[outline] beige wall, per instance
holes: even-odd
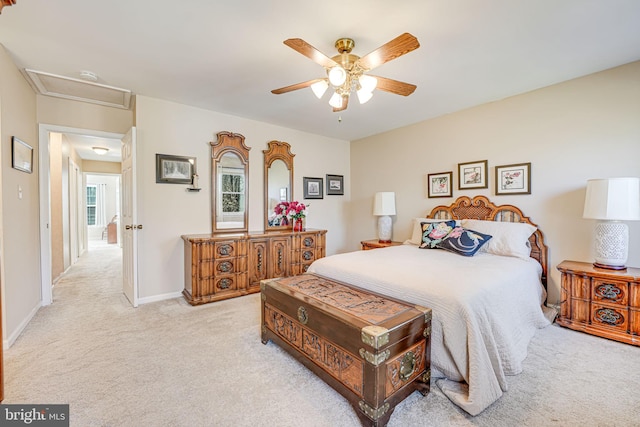
[[[83,160],[83,172],[97,173],[112,174],[121,174],[121,162],[110,162],[87,160]]]
[[[2,99],[0,112],[1,130],[0,138],[1,144],[2,214],[2,265],[0,271],[3,290],[4,338],[10,340],[15,338],[15,331],[22,329],[40,305],[40,264],[39,241],[38,140],[36,121],[36,97],[33,91],[13,62],[4,48],[0,46],[0,98]],[[17,136],[34,148],[33,174],[22,172],[11,167],[11,136]]]
[[[397,214],[394,218],[394,240],[404,240],[410,235],[410,218],[423,215],[437,205],[450,203],[458,196],[486,195],[497,204],[515,204],[543,230],[550,252],[550,303],[556,303],[559,298],[559,275],[554,267],[564,259],[593,261],[593,221],[581,218],[587,179],[621,176],[640,176],[640,61],[627,65],[420,123],[364,139],[352,142],[351,159],[352,204],[349,242],[354,250],[358,241],[376,237],[376,219],[372,215],[373,194],[378,191],[396,191]],[[494,166],[532,162],[532,195],[495,196]],[[489,166],[489,188],[485,190],[457,190],[457,163],[487,159]],[[454,171],[454,198],[428,199],[425,195],[425,174]],[[630,248],[628,265],[640,266],[640,222],[630,222]]]
[[[41,124],[47,124],[115,133],[126,133],[131,127],[133,123],[133,112],[130,110],[102,106],[83,102],[69,100],[47,96],[37,95],[37,121]]]
[[[246,145],[250,147],[249,196],[249,229],[263,230],[263,151],[271,139],[290,142],[294,155],[294,199],[302,201],[302,176],[325,178],[326,174],[344,175],[347,190],[349,171],[349,143],[263,123],[145,97],[137,96],[136,119],[138,134],[137,166],[139,221],[144,227],[139,233],[140,262],[139,266],[140,290],[139,294],[142,299],[161,295],[181,292],[184,286],[183,245],[180,234],[211,233],[210,159],[212,150],[208,142],[216,140],[216,132],[229,131],[244,135]],[[350,243],[346,241],[347,213],[350,197],[348,189],[343,196],[326,196],[321,200],[312,200],[306,223],[307,227],[328,229],[327,240],[327,253],[343,252]],[[186,185],[155,184],[155,153],[190,156],[196,157],[202,192],[186,192]]]

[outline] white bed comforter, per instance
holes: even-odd
[[[521,373],[528,345],[536,330],[549,324],[540,307],[546,295],[540,281],[541,267],[535,260],[478,253],[472,257],[465,257],[442,250],[424,250],[410,244],[392,247],[334,255],[315,261],[309,268],[309,272],[337,280],[432,309],[432,376],[443,393],[452,401],[471,415],[477,415],[498,399],[507,388],[505,376]]]

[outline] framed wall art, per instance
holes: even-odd
[[[192,184],[193,176],[196,172],[196,157],[191,157],[160,154],[156,154],[156,183],[188,184]]]
[[[458,164],[458,189],[462,190],[465,189],[477,189],[488,188],[487,171],[487,160],[479,161]]]
[[[304,199],[323,199],[323,178],[319,178],[303,177],[303,195]]]
[[[510,165],[496,166],[495,171],[496,195],[517,194],[531,194],[531,163],[522,163],[520,164],[514,164]]]
[[[344,184],[344,179],[342,175],[332,175],[326,174],[327,195],[344,195],[344,190],[343,186]]]
[[[33,173],[33,148],[29,145],[14,135],[12,138],[12,168],[28,173]]]
[[[450,170],[449,172],[445,172],[430,174],[427,175],[427,198],[452,197],[452,176],[453,174]]]

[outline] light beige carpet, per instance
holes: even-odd
[[[181,298],[131,308],[121,292],[120,251],[112,245],[91,249],[59,282],[54,289],[54,304],[41,309],[18,340],[5,354],[5,403],[70,403],[71,426],[359,426],[353,410],[342,397],[273,343],[262,345],[260,339],[259,294],[197,307],[190,306]],[[471,417],[456,407],[433,384],[431,393],[425,397],[416,392],[398,406],[389,423],[390,427],[431,426],[640,426],[640,348],[614,342],[554,326],[538,331],[531,344],[522,374],[509,378],[509,391],[497,402],[477,417]]]

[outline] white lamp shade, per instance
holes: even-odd
[[[365,103],[371,99],[373,95],[371,91],[366,91],[365,89],[361,89],[357,91],[357,96],[360,104],[364,104]]]
[[[341,108],[343,100],[342,101],[342,96],[336,92],[330,97],[329,104],[333,107],[337,109]]]
[[[585,218],[604,220],[640,220],[640,178],[634,177],[627,177],[623,178],[595,179],[587,180],[587,186],[583,216]]]
[[[335,66],[329,70],[328,75],[329,80],[332,85],[338,87],[343,85],[346,80],[347,74],[345,69],[340,66]]]
[[[375,194],[374,207],[373,215],[377,216],[390,215],[396,215],[395,202],[395,192],[379,192]]]
[[[367,92],[371,92],[376,88],[377,84],[377,78],[367,75],[364,75],[360,76],[359,81],[361,88]]]
[[[319,81],[314,83],[310,86],[315,96],[320,100],[328,88],[328,82],[325,80],[321,80]]]

